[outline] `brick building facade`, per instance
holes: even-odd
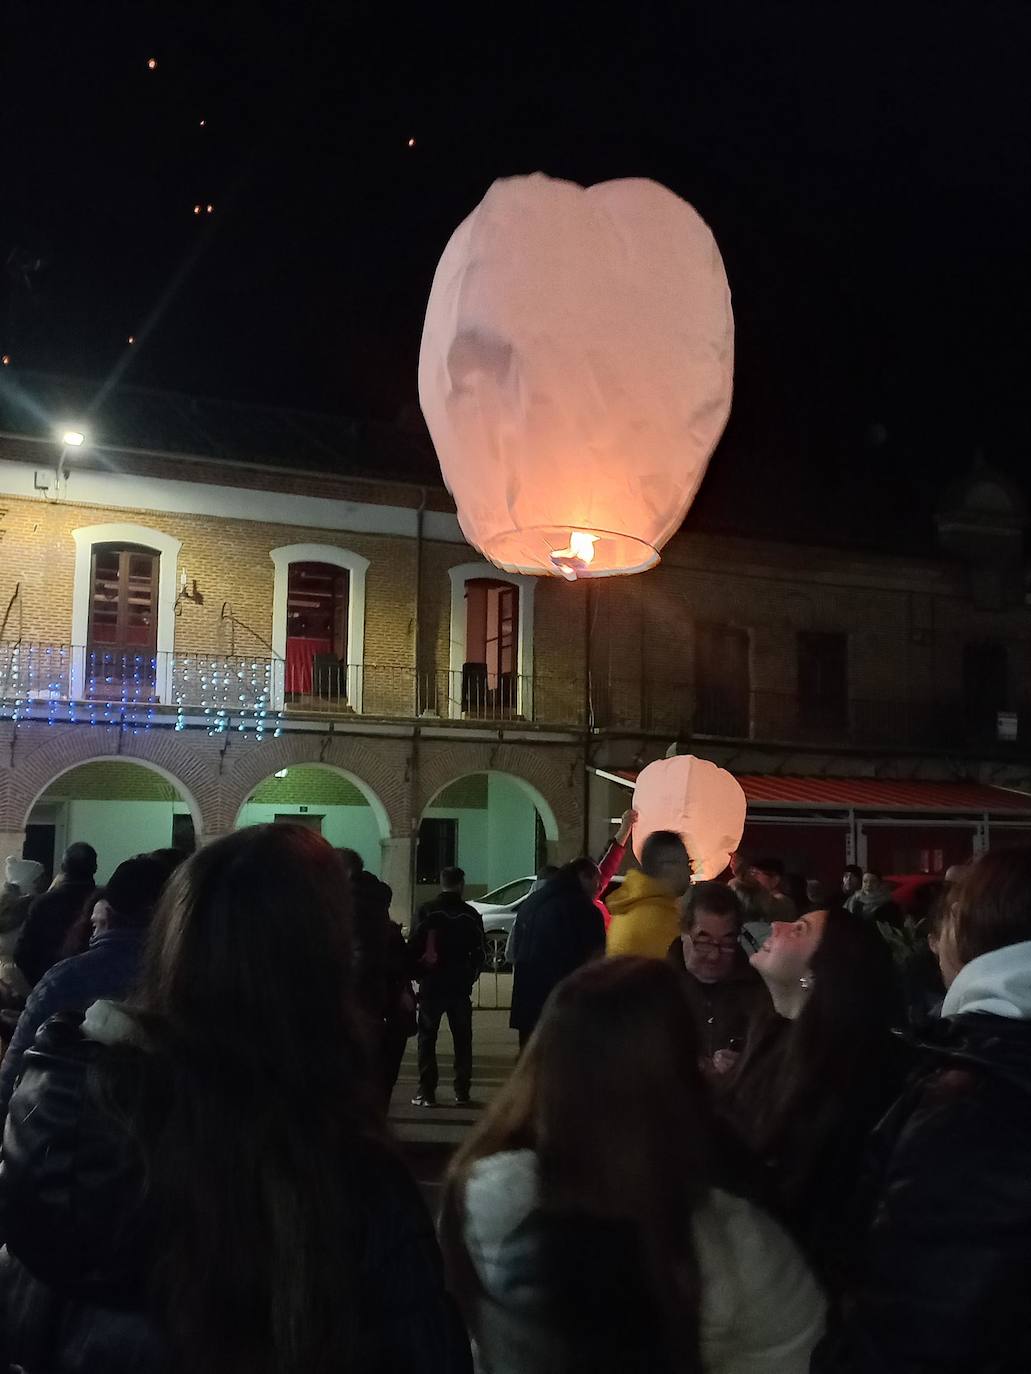
[[[650,574],[589,584],[499,575],[465,544],[432,456],[414,436],[334,420],[117,390],[93,414],[81,448],[63,446],[60,430],[87,413],[87,396],[73,384],[26,378],[0,406],[0,847],[20,847],[34,806],[68,769],[103,758],[141,762],[175,786],[202,841],[232,829],[255,790],[282,769],[315,764],[337,769],[366,798],[379,840],[379,865],[403,910],[410,902],[419,819],[442,791],[471,774],[507,775],[533,803],[551,859],[599,848],[626,796],[617,780],[674,747],[705,755],[746,776],[979,785],[956,807],[871,802],[833,806],[799,795],[753,804],[752,821],[813,838],[835,832],[843,860],[877,823],[954,830],[960,849],[1031,822],[1027,752],[1031,618],[1024,592],[1021,501],[1002,481],[981,472],[949,499],[939,519],[939,549],[889,554],[681,532]],[[946,853],[931,837],[930,863]]]

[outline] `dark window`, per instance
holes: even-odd
[[[466,583],[466,651],[462,685],[462,708],[468,714],[498,714],[515,709],[517,697],[519,592],[515,585],[490,579],[473,579]]]
[[[95,545],[92,553],[91,592],[86,665],[87,693],[92,696],[116,698],[129,695],[133,700],[152,696],[156,678],[157,610],[159,555],[154,551],[134,546]]]
[[[448,818],[424,818],[419,826],[416,855],[416,883],[421,884],[434,884],[438,882],[441,869],[455,865],[457,849],[457,820]]]
[[[847,671],[847,639],[844,633],[799,631],[797,643],[799,723],[804,733],[815,730],[844,728],[847,724],[848,706]]]
[[[694,730],[699,733],[748,738],[750,731],[750,673],[749,632],[744,629],[719,623],[701,622],[697,625],[695,666],[696,700]]]
[[[998,713],[1009,710],[1009,675],[1008,652],[1005,645],[991,643],[967,644],[964,651],[964,704],[968,728],[976,737],[987,740],[998,737]]]

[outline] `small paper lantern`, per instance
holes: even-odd
[[[623,179],[587,187],[538,175],[497,181],[449,241],[434,276],[423,333],[419,370],[420,401],[465,537],[506,571],[579,577],[638,572],[651,567],[688,510],[729,414],[733,368],[733,322],[728,282],[713,234],[692,207],[655,181]]]
[[[643,841],[656,830],[671,830],[681,835],[690,857],[695,881],[717,878],[728,865],[730,856],[739,846],[745,822],[746,800],[743,790],[732,774],[713,763],[690,755],[681,755],[648,764],[638,776],[632,803],[639,817],[634,830],[634,850],[639,860]]]

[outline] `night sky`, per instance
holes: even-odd
[[[448,236],[497,176],[540,170],[586,183],[626,175],[654,176],[688,199],[711,224],[725,259],[735,303],[738,371],[733,415],[696,507],[701,522],[806,537],[876,526],[904,547],[913,509],[969,467],[976,450],[1022,483],[1030,449],[1031,115],[1027,78],[1031,9],[1027,3],[815,5],[771,1],[625,6],[619,19],[603,20],[604,7],[214,3],[207,5],[9,0],[3,34],[3,166],[0,252],[6,264],[0,343],[12,366],[103,378],[122,366],[127,383],[388,419],[416,407],[416,365],[422,315],[433,270]]]

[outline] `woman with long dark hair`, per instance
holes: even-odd
[[[453,1284],[477,1343],[483,1369],[491,1374],[562,1374],[576,1370],[690,1374],[746,1368],[756,1374],[802,1374],[823,1324],[823,1300],[796,1248],[775,1222],[749,1203],[718,1188],[714,1128],[700,1068],[692,1013],[675,973],[663,960],[619,957],[587,965],[557,987],[518,1066],[473,1136],[457,1154],[446,1185],[442,1235]]]
[[[332,1374],[338,1371],[448,1371],[467,1368],[469,1346],[456,1328],[429,1219],[410,1179],[382,1141],[375,1089],[352,1008],[349,892],[338,858],[322,839],[303,828],[276,825],[246,829],[204,848],[172,877],[152,924],[140,984],[129,1004],[95,1003],[80,1027],[55,1020],[42,1029],[12,1100],[0,1173],[0,1232],[7,1243],[0,1266],[0,1314],[10,1363],[61,1373],[188,1370],[193,1374]]]
[[[741,1134],[767,1168],[769,1195],[799,1238],[824,1281],[836,1288],[848,1267],[851,1208],[868,1135],[902,1088],[906,1058],[892,1030],[898,1015],[898,991],[889,947],[872,924],[836,905],[793,921],[773,923],[771,935],[750,960],[771,992],[772,1014],[729,1084],[728,1112]]]

